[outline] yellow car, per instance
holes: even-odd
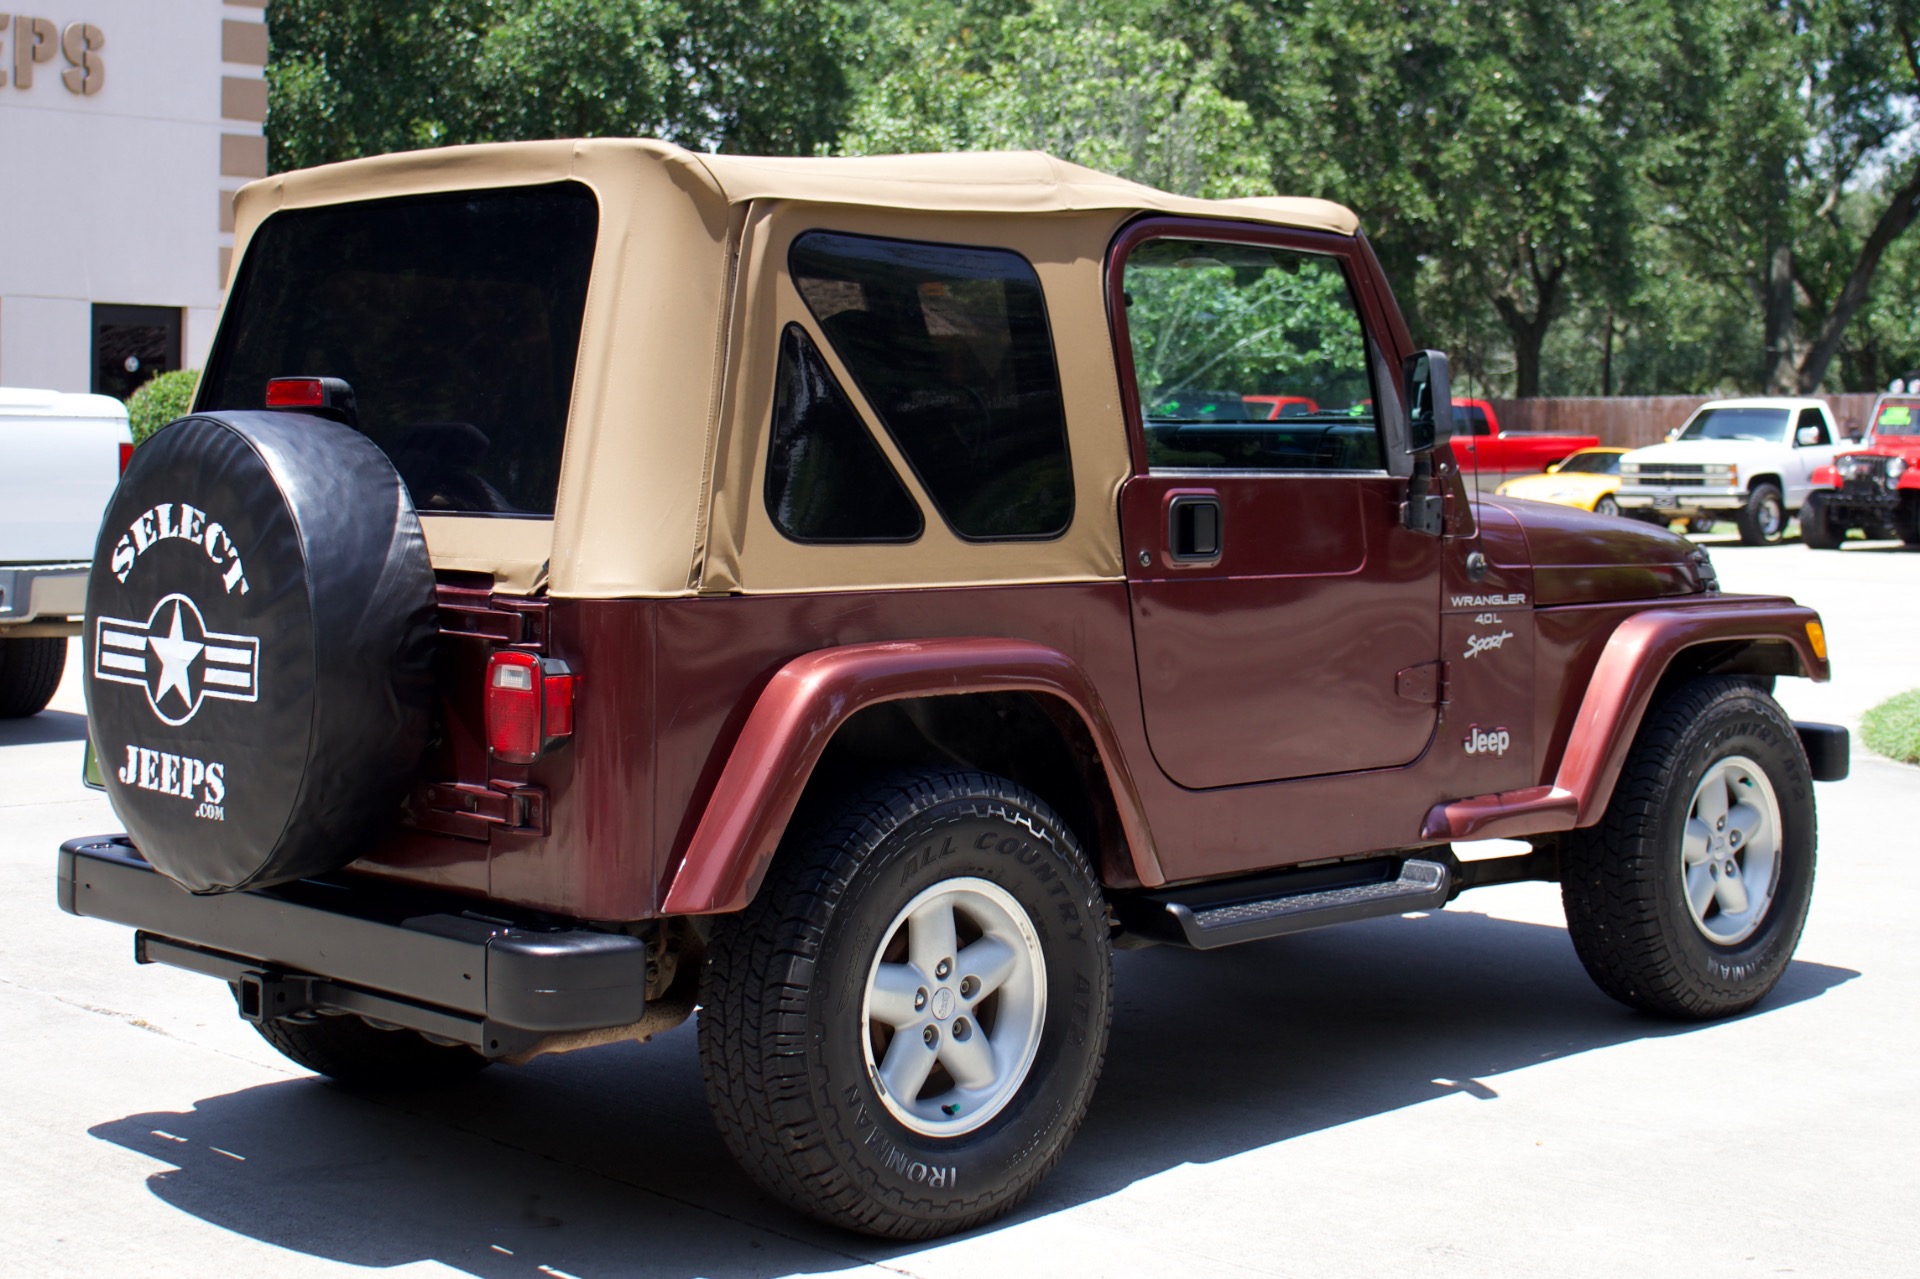
[[[1627,449],[1600,447],[1579,450],[1548,469],[1544,474],[1517,477],[1500,484],[1497,494],[1573,506],[1601,514],[1616,515],[1621,513],[1612,493],[1620,486],[1619,474],[1620,459]]]

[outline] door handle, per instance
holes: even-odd
[[[1183,563],[1202,563],[1217,560],[1221,555],[1223,526],[1221,505],[1217,495],[1176,495],[1168,503],[1168,544],[1170,559]]]

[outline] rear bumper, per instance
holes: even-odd
[[[197,971],[235,984],[244,1017],[267,1021],[322,1009],[349,1012],[471,1045],[488,1057],[526,1052],[547,1036],[631,1025],[646,1011],[647,946],[641,938],[569,926],[484,917],[448,902],[401,901],[313,880],[277,888],[196,897],[153,869],[123,835],[72,839],[59,848],[58,903],[68,913],[107,920],[136,928],[136,958]]]
[[[0,624],[9,634],[21,634],[16,628],[36,622],[36,631],[44,630],[48,633],[78,634],[78,624],[69,620],[83,614],[90,565],[85,561],[42,564],[20,564],[0,567]]]

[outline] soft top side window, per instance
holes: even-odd
[[[922,515],[809,337],[798,324],[789,324],[782,334],[764,496],[769,516],[784,535],[795,541],[832,543],[913,541],[923,533]]]
[[[1333,257],[1262,245],[1161,238],[1141,244],[1126,257],[1123,283],[1130,340],[1150,466],[1155,469],[1376,470],[1385,465],[1365,335],[1344,271]]]
[[[1040,281],[1027,259],[1009,250],[906,241],[815,231],[797,237],[788,256],[793,281],[822,330],[943,518],[958,536],[968,540],[1047,539],[1065,532],[1073,515],[1073,490],[1062,395]]]

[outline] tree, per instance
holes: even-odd
[[[807,154],[836,135],[849,95],[843,67],[845,12],[829,0],[273,0],[268,133],[271,165],[277,170],[377,153],[453,143],[603,135],[660,136],[698,149]]]
[[[1772,393],[1811,392],[1819,388],[1871,298],[1875,276],[1920,209],[1920,156],[1913,147],[1911,123],[1920,103],[1920,5],[1913,0],[1776,0],[1763,6],[1737,0],[1697,4],[1671,50],[1671,76],[1687,88],[1672,98],[1668,129],[1676,141],[1655,176],[1668,224],[1689,243],[1689,254],[1707,277],[1745,296],[1761,316],[1763,350],[1756,380]]]
[[[989,6],[984,14],[936,15],[915,4],[884,14],[869,32],[871,57],[862,91],[836,149],[848,154],[938,150],[1035,149],[1171,191],[1208,196],[1271,194],[1258,135],[1246,107],[1219,91],[1216,66],[1174,38],[1163,38],[1107,15],[1106,6],[1038,0],[1023,12],[1003,13],[1008,6]]]

